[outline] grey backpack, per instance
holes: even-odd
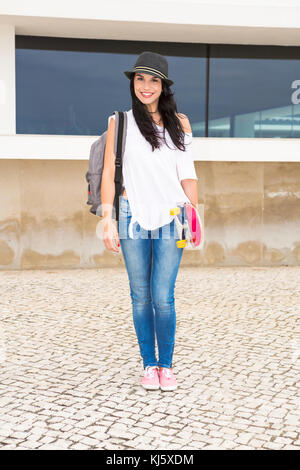
[[[91,145],[89,160],[89,168],[86,174],[86,180],[88,184],[88,197],[87,204],[93,206],[89,209],[91,213],[100,217],[103,216],[101,205],[101,183],[104,164],[104,158],[107,130]],[[123,185],[122,162],[126,141],[127,125],[127,116],[126,112],[120,112],[114,111],[115,117],[115,128],[114,151],[116,156],[115,163],[115,175],[114,179],[115,185],[115,196],[113,204],[112,217],[118,221],[119,219],[119,198],[124,189]]]

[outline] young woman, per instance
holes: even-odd
[[[112,210],[115,193],[114,175],[115,171],[114,137],[115,127],[114,115],[109,117],[101,190],[104,226],[103,235],[106,250],[119,252],[120,243],[128,275],[132,302],[133,320],[145,372],[140,385],[147,389],[176,390],[177,382],[172,369],[172,362],[175,340],[176,317],[174,299],[175,283],[184,248],[177,248],[178,233],[170,209],[183,202],[189,202],[197,206],[197,176],[195,171],[191,147],[192,133],[188,117],[177,112],[177,107],[170,88],[173,83],[168,77],[168,64],[166,58],[159,54],[147,51],[139,56],[132,71],[123,72],[130,80],[130,88],[133,108],[127,111],[127,135],[122,167],[124,192],[120,197],[119,220],[116,226],[112,218]],[[155,350],[155,335],[157,339],[158,353],[158,361]]]

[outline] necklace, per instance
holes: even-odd
[[[162,123],[162,119],[160,118],[158,122],[154,121],[154,120],[152,117],[153,122],[158,125],[161,123]],[[147,111],[151,114],[154,114],[158,112],[158,110],[157,110],[153,112]]]

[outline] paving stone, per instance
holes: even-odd
[[[245,445],[237,445],[235,449],[236,450],[254,450],[255,448],[251,446]]]
[[[255,447],[257,449],[261,449],[263,445],[266,442],[263,440],[256,439],[252,439],[249,441],[249,445]]]
[[[226,439],[222,442],[221,447],[222,449],[229,450],[233,450],[239,445],[236,442],[229,439]]]
[[[297,334],[297,322],[300,312],[300,266],[273,268],[229,267],[211,268],[185,267],[180,269],[176,282],[176,309],[177,325],[174,370],[180,384],[176,392],[147,391],[141,388],[142,366],[132,320],[132,307],[125,267],[101,269],[0,271],[0,332],[4,329],[8,360],[0,365],[0,441],[2,449],[107,449],[111,450],[154,449],[300,449],[298,384],[299,363],[292,360],[294,352],[300,348],[300,340]],[[90,285],[98,286],[91,297]]]
[[[276,443],[281,443],[287,445],[291,444],[293,443],[293,439],[291,438],[284,437],[278,436],[280,437],[276,437],[273,442]]]
[[[57,440],[53,437],[47,436],[45,436],[39,440],[39,442],[45,444],[49,444],[54,442]]]
[[[254,437],[253,433],[241,432],[243,433],[239,433],[237,437],[235,439],[237,443],[242,444],[248,444],[249,441]]]
[[[284,446],[285,445],[281,443],[269,442],[265,442],[262,447],[267,449],[278,450],[282,449]]]
[[[300,450],[300,446],[292,445],[287,445],[285,446],[281,449],[286,450],[298,450],[298,451]]]
[[[93,447],[98,445],[96,444],[99,444],[99,440],[95,438],[88,437],[84,437],[81,441],[81,443],[89,447]]]
[[[42,443],[37,441],[30,440],[26,440],[22,442],[22,447],[29,449],[39,449],[37,448],[41,447]]]
[[[75,444],[72,444],[70,447],[70,449],[77,450],[85,450],[90,449],[90,446],[88,445],[86,445],[79,443]]]

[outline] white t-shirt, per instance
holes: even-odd
[[[141,133],[135,120],[132,109],[126,111],[127,117],[127,134],[122,166],[123,181],[132,215],[129,231],[130,238],[134,238],[133,233],[133,225],[136,221],[144,230],[153,230],[171,222],[174,218],[170,213],[170,209],[183,202],[191,202],[184,192],[180,182],[184,179],[198,179],[194,166],[193,145],[192,133],[185,133],[184,141],[186,148],[185,152],[175,147],[167,130],[165,132],[168,147],[163,140],[162,147],[153,151],[150,144]],[[155,124],[159,132],[163,135],[163,128]],[[115,114],[108,117],[108,124],[111,117],[115,118]]]

